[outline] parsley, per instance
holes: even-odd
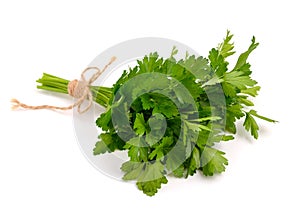
[[[122,165],[121,169],[124,173],[123,180],[136,180],[137,187],[147,195],[152,196],[168,181],[167,176],[172,175],[178,178],[192,176],[198,171],[207,177],[224,172],[228,161],[225,157],[225,153],[213,147],[220,142],[232,140],[236,131],[236,121],[244,117],[244,129],[249,132],[257,140],[259,127],[256,122],[256,118],[271,122],[277,122],[260,115],[254,110],[248,108],[255,106],[250,97],[256,97],[260,88],[255,80],[251,79],[251,66],[248,62],[248,57],[258,45],[253,36],[250,47],[239,56],[236,65],[230,70],[227,58],[235,53],[232,41],[233,35],[228,31],[222,43],[218,47],[211,50],[207,58],[187,54],[184,59],[176,60],[177,49],[174,47],[169,58],[161,58],[158,53],[152,53],[137,61],[137,66],[124,71],[122,75],[111,88],[103,87],[91,87],[94,101],[106,108],[96,121],[96,125],[102,129],[101,133],[93,151],[97,155],[118,150],[126,150],[130,159]],[[41,84],[38,88],[57,92],[66,93],[68,81],[45,73],[37,82]]]

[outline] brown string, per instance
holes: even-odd
[[[112,57],[109,63],[101,70],[97,67],[87,67],[81,74],[81,80],[77,80],[77,79],[70,81],[68,85],[68,91],[69,95],[70,95],[77,99],[75,103],[69,106],[63,107],[47,105],[33,106],[25,104],[20,102],[16,99],[11,99],[12,105],[12,109],[14,110],[20,108],[28,109],[32,110],[45,109],[64,110],[68,110],[73,108],[77,106],[78,111],[79,113],[83,113],[89,110],[92,105],[92,94],[90,88],[90,86],[116,59],[116,57]],[[96,73],[93,74],[90,79],[86,80],[85,75],[85,73],[90,70],[96,70]],[[85,100],[88,100],[88,105],[83,109],[81,109],[81,106]]]

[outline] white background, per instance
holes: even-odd
[[[17,216],[160,216],[164,215],[173,216],[188,215],[209,216],[299,216],[300,187],[299,168],[300,151],[299,134],[299,47],[299,9],[297,1],[231,1],[155,1],[88,1],[32,1],[8,1],[0,0],[0,70],[1,74],[0,99],[0,216],[6,217]],[[207,178],[197,175],[187,180],[170,179],[168,184],[164,186],[154,198],[145,196],[132,184],[124,183],[105,176],[92,167],[81,153],[74,134],[72,122],[72,112],[34,111],[10,111],[10,98],[15,97],[30,104],[67,104],[71,102],[68,97],[58,98],[35,89],[35,81],[44,71],[70,79],[77,78],[80,73],[100,52],[124,40],[147,36],[164,37],[179,41],[193,48],[201,54],[206,56],[210,48],[215,47],[223,38],[228,28],[235,34],[236,50],[241,51],[247,48],[253,34],[261,44],[250,58],[254,72],[253,77],[263,86],[259,96],[255,101],[257,110],[262,114],[281,121],[277,124],[270,124],[260,121],[261,133],[259,140],[255,141],[247,136],[223,145],[230,163],[225,174],[211,178]],[[238,135],[244,135],[241,127]]]

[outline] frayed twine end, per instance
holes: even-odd
[[[11,99],[12,106],[11,107],[12,110],[17,110],[20,106],[20,102],[16,99],[12,98],[14,99]]]

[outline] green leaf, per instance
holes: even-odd
[[[173,175],[178,178],[182,178],[184,175],[185,168],[183,164],[181,165],[177,168],[178,169],[173,170]]]
[[[258,91],[262,88],[260,86],[256,86],[254,87],[249,88],[242,90],[241,89],[241,93],[247,94],[254,97],[258,95]]]
[[[252,136],[256,139],[258,138],[258,135],[259,127],[255,120],[253,116],[254,116],[266,121],[275,123],[276,121],[272,119],[256,114],[258,113],[254,110],[250,110],[249,112],[246,112],[246,118],[243,125],[247,131],[250,131]]]
[[[249,86],[253,86],[258,83],[257,82],[253,80],[248,76],[245,76],[243,72],[239,71],[233,71],[229,73],[226,73],[224,76],[224,82],[228,83],[236,87],[241,90],[246,89],[248,85]]]
[[[143,135],[145,133],[146,129],[146,125],[143,114],[137,113],[136,116],[135,123],[134,121],[134,126],[135,132],[139,135]]]
[[[102,128],[104,131],[108,130],[111,126],[111,109],[109,109],[109,110],[101,114],[99,118],[96,120],[96,124],[97,126]]]
[[[96,155],[102,154],[106,152],[109,152],[109,149],[106,144],[102,141],[98,141],[96,144],[94,149],[93,150],[93,154]]]
[[[223,82],[222,85],[222,86],[225,96],[230,97],[232,98],[236,96],[236,90],[234,86],[228,83]]]
[[[158,189],[160,189],[162,184],[167,184],[168,181],[166,177],[165,176],[163,177],[155,180],[143,182],[138,182],[136,183],[139,190],[143,191],[143,193],[149,196],[153,196],[157,193]]]
[[[226,126],[225,126],[227,131],[231,133],[236,133],[236,128],[235,123],[237,119],[239,119],[245,115],[243,111],[242,110],[243,107],[239,104],[234,104],[227,107],[226,116]]]
[[[258,138],[258,132],[259,128],[255,120],[249,112],[246,112],[246,117],[243,125],[247,131],[250,131],[252,136],[256,139]]]
[[[154,144],[154,150],[150,153],[149,157],[151,161],[152,160],[156,157],[156,159],[162,160],[163,157],[169,152],[172,147],[173,141],[173,137],[165,137],[161,140],[162,141],[155,146]]]
[[[259,44],[255,42],[255,37],[253,36],[251,45],[249,46],[248,50],[240,55],[236,64],[233,70],[233,71],[240,70],[247,62],[247,60],[251,52],[256,49]]]
[[[275,123],[279,121],[277,121],[266,117],[256,114],[258,113],[254,110],[250,110],[249,113],[250,114],[259,118],[266,121]]]
[[[148,110],[155,107],[155,101],[151,94],[145,94],[140,97],[141,99],[142,104],[143,108],[143,109]]]
[[[228,106],[227,109],[227,113],[230,113],[230,115],[236,117],[238,119],[244,116],[244,114],[242,110],[243,107],[239,104],[233,104],[235,105]]]
[[[100,141],[97,142],[94,149],[93,150],[94,155],[97,155],[102,154],[106,152],[111,152],[117,149],[122,150],[124,142],[120,141],[120,138],[115,134],[106,133],[102,133],[99,137]]]
[[[238,102],[239,100],[240,104],[243,104],[247,106],[254,106],[254,103],[249,100],[245,98],[240,96],[238,99]]]
[[[234,139],[234,136],[230,135],[223,135],[222,137],[222,141],[229,141]]]
[[[215,76],[213,77],[202,85],[202,87],[214,85],[222,83],[224,80],[218,77],[219,76]]]
[[[210,72],[210,68],[208,64],[208,60],[200,56],[196,58],[193,54],[192,56],[189,56],[188,58],[183,61],[179,61],[179,65],[180,65],[183,67],[189,72],[197,79],[203,80],[208,76]]]
[[[164,165],[160,162],[162,161],[156,161],[152,162],[149,162],[145,163],[144,170],[143,174],[142,172],[141,174],[137,180],[140,182],[145,182],[154,180],[162,178],[164,175]]]
[[[251,75],[252,72],[250,68],[251,68],[251,65],[248,63],[246,63],[237,70],[243,72],[244,75]]]
[[[129,149],[128,154],[128,155],[132,161],[136,161],[137,162],[142,161],[147,162],[148,160],[148,151],[149,149],[143,137],[134,137],[128,141],[124,147],[124,148]]]
[[[144,73],[155,72],[159,71],[159,69],[163,62],[163,59],[159,57],[157,53],[150,53],[149,56],[145,56],[142,61],[138,60],[137,60],[139,67],[140,70],[139,73]]]
[[[170,118],[178,115],[179,114],[178,110],[176,106],[170,99],[165,96],[161,95],[155,95],[155,99],[154,97],[155,102],[155,106],[153,110],[153,114],[155,113],[159,113],[163,114],[168,118]]]
[[[227,70],[228,61],[227,63],[224,58],[217,49],[213,48],[209,53],[209,55],[208,57],[210,61],[211,66],[215,73],[218,77],[222,77],[224,75]]]
[[[180,166],[186,159],[186,151],[187,153],[186,147],[184,147],[181,143],[177,143],[168,154],[167,157],[166,163],[166,167],[168,170],[168,171],[172,172],[180,167]]]
[[[153,163],[145,163],[144,168],[144,170],[137,179],[137,185],[138,189],[142,190],[145,194],[149,196],[153,196],[161,187],[162,184],[166,184],[168,182],[164,174],[164,166],[160,161],[156,161]]]
[[[234,54],[235,52],[234,50],[233,52],[234,46],[234,45],[231,41],[231,40],[233,36],[234,35],[229,33],[231,32],[228,30],[227,31],[226,37],[225,37],[223,42],[219,45],[218,49],[220,53],[220,55],[221,55],[225,58]]]
[[[216,121],[222,119],[220,117],[216,116],[210,116],[212,117],[207,117],[198,119],[197,121],[201,122],[208,121]]]
[[[197,139],[197,144],[199,147],[202,146],[206,145],[208,141],[210,133],[212,132],[210,131],[206,131],[202,130],[204,131],[200,131]]]
[[[178,48],[177,50],[176,46],[173,46],[170,57],[173,58],[178,52]]]
[[[198,148],[196,147],[194,147],[194,148],[191,155],[190,162],[189,160],[188,174],[192,176],[193,175],[195,174],[197,169],[199,169],[201,164],[200,157],[200,152]]]
[[[224,166],[228,165],[228,160],[224,157],[225,153],[216,149],[210,147],[206,147],[202,149],[201,158],[201,169],[204,175],[207,176],[212,176],[217,173],[221,173],[225,171],[226,167]]]
[[[138,178],[140,176],[144,169],[144,163],[128,161],[124,163],[123,162],[121,169],[121,170],[125,172],[124,177],[123,175],[123,180],[134,180]]]
[[[164,168],[163,164],[160,163],[162,162],[157,161],[153,163],[144,163],[128,161],[122,164],[121,170],[125,172],[124,177],[123,175],[123,180],[137,180],[137,185],[138,189],[142,190],[146,195],[151,196],[155,195],[156,192],[157,194],[158,189],[160,189],[162,184],[166,184],[168,182],[165,176],[164,175]]]
[[[199,124],[199,128],[203,130],[210,131],[212,131],[211,128],[201,124]]]
[[[184,122],[186,127],[191,130],[195,132],[199,132],[200,128],[203,127],[205,129],[210,130],[209,128],[207,129],[207,127],[203,125],[200,126],[199,123],[194,123],[190,121],[186,120]]]

